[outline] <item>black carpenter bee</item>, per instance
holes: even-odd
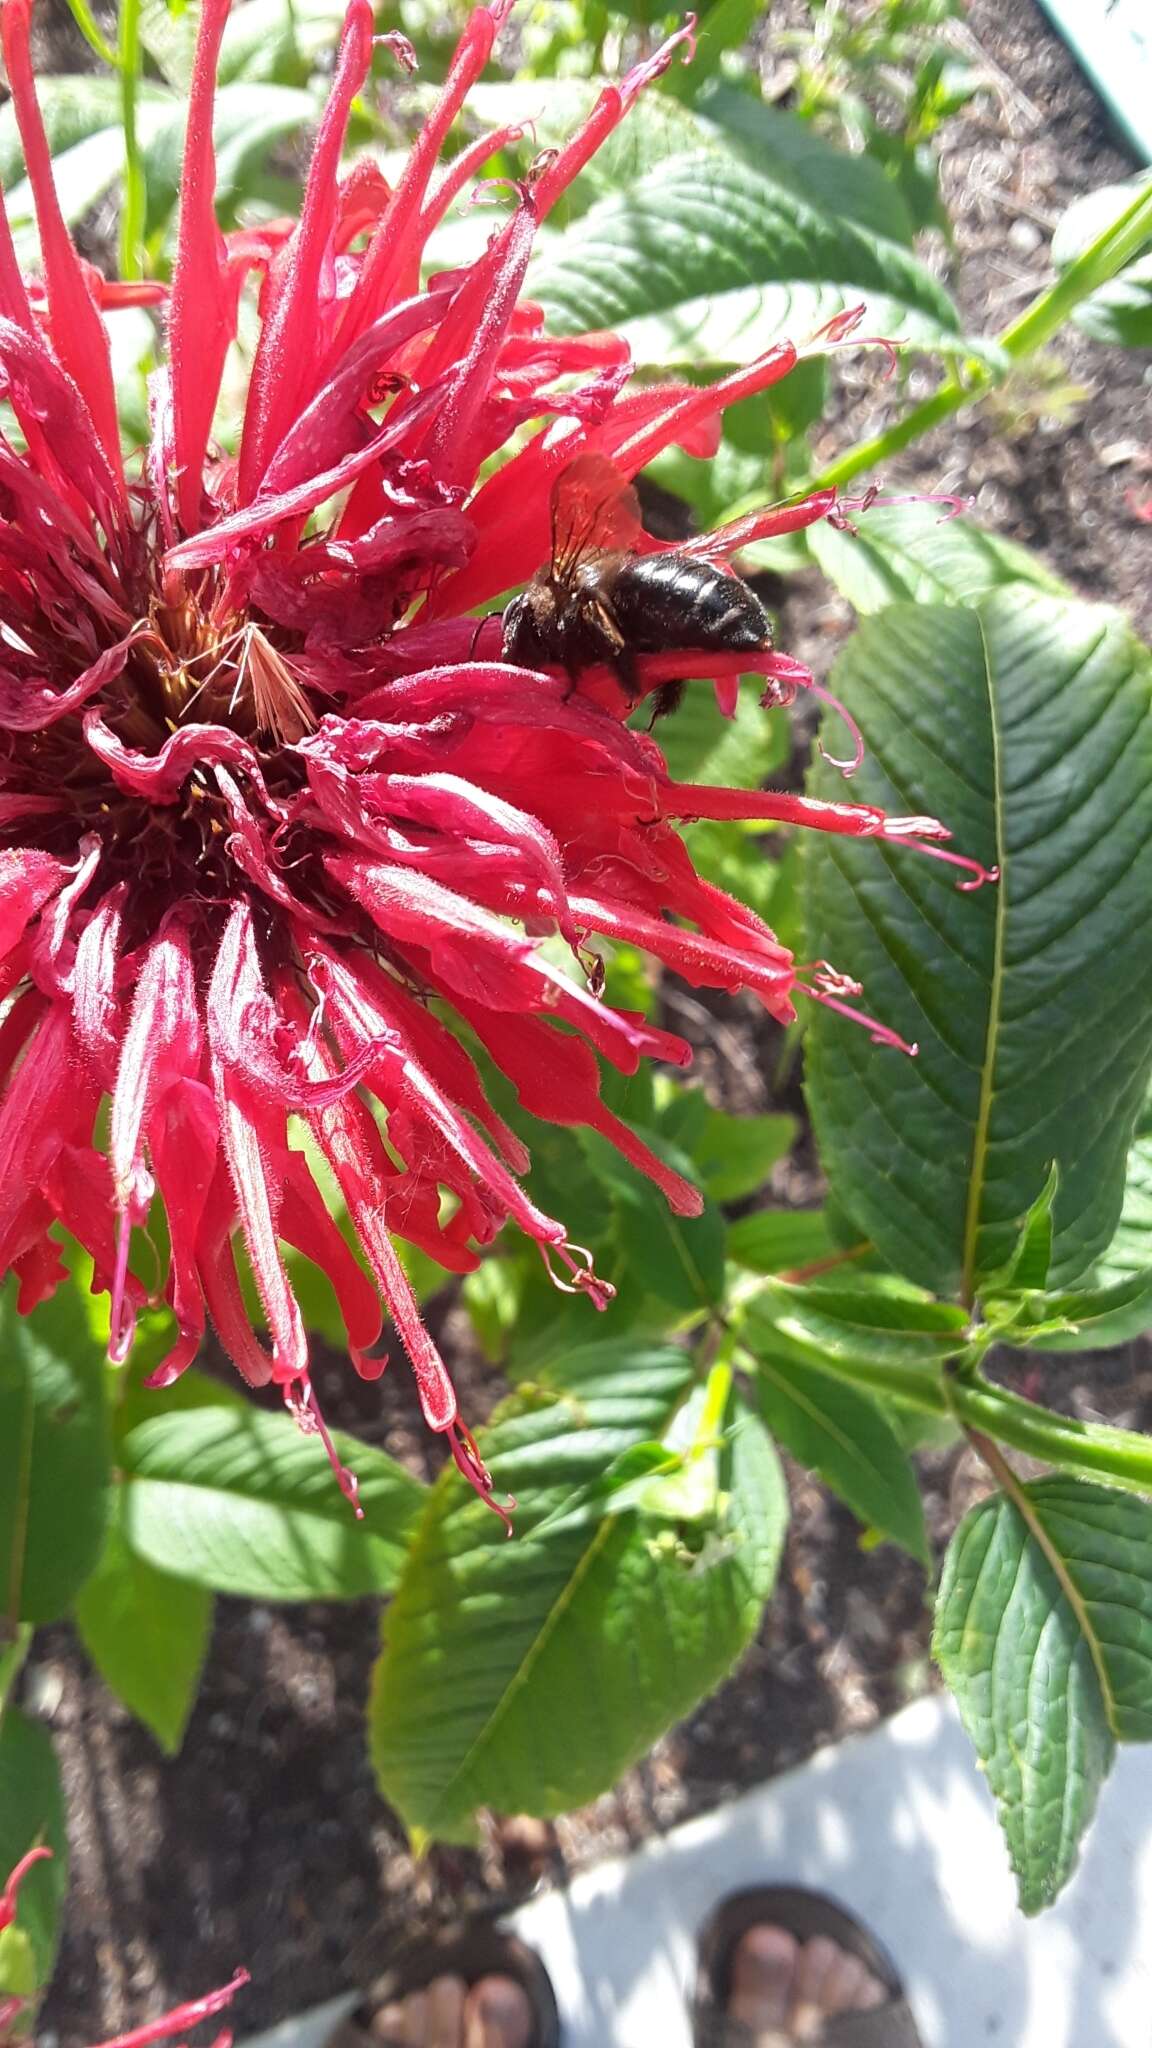
[[[552,559],[503,613],[503,657],[509,662],[530,667],[563,667],[574,682],[593,665],[612,668],[631,702],[639,697],[637,655],[672,651],[763,652],[772,646],[770,623],[756,595],[738,576],[679,548],[643,555],[634,548],[642,527],[637,493],[606,456],[586,451],[563,470],[552,490]],[[653,717],[673,710],[683,694],[684,682],[674,679],[656,690]]]

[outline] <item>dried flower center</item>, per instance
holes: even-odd
[[[153,562],[115,578],[115,601],[65,615],[45,605],[8,639],[3,657],[15,691],[39,690],[37,720],[18,718],[0,740],[0,760],[6,788],[21,795],[3,837],[33,844],[72,863],[96,842],[101,855],[94,891],[126,881],[138,939],[154,929],[176,886],[205,907],[228,908],[247,885],[241,838],[258,833],[274,865],[291,854],[289,808],[306,778],[294,746],[318,724],[293,650],[276,642],[294,639],[230,602],[223,576],[157,578]]]
[[[293,743],[315,728],[316,721],[291,657],[277,649],[264,626],[235,612],[221,620],[203,606],[198,596],[185,590],[174,593],[171,601],[155,600],[135,642],[126,674],[135,688],[128,719],[139,731],[120,725],[121,734],[130,743],[146,747],[150,736],[160,745],[170,732],[187,723],[219,724],[242,734],[260,749]]]

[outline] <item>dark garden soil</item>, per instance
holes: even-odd
[[[891,1547],[863,1553],[852,1519],[803,1474],[793,1473],[793,1518],[780,1585],[757,1640],[730,1681],[602,1801],[549,1827],[495,1823],[480,1853],[435,1851],[417,1867],[396,1820],[375,1791],[366,1755],[362,1716],[378,1621],[373,1605],[273,1609],[220,1600],[211,1653],[182,1758],[170,1763],[110,1696],[65,1627],[44,1632],[27,1675],[25,1703],[51,1726],[62,1759],[70,1813],[72,1882],[60,1969],[44,2019],[68,2047],[140,2022],[166,2002],[220,1982],[242,1961],[253,1974],[238,2017],[245,2032],[373,1976],[400,1935],[493,1898],[510,1900],[707,1808],[883,1716],[932,1683],[923,1574]],[[1151,360],[1074,340],[1062,346],[1062,383],[1085,387],[1072,417],[1045,418],[1033,392],[1014,392],[1015,419],[979,413],[935,435],[885,479],[978,493],[977,517],[1038,549],[1085,594],[1116,600],[1152,630],[1152,526],[1139,524],[1128,501],[1152,498]],[[984,332],[1011,319],[1045,278],[1044,250],[1056,218],[1076,194],[1130,170],[1093,97],[1030,0],[973,0],[966,36],[990,78],[988,95],[952,129],[944,179],[956,230],[955,282],[968,319]],[[750,1006],[735,998],[704,1006],[678,995],[676,1023],[698,1042],[705,1084],[731,1108],[766,1108],[772,1049]],[[1152,1427],[1152,1355],[1137,1348],[1030,1369],[1028,1388],[1078,1413]],[[328,1414],[420,1467],[429,1454],[402,1371],[367,1389],[333,1358],[317,1374]],[[785,602],[783,640],[824,672],[844,627],[844,610],[813,577]],[[922,1457],[930,1526],[940,1547],[977,1483],[964,1458],[951,1449]],[[440,1298],[441,1334],[475,1420],[500,1391],[469,1351],[465,1320]],[[850,389],[853,436],[890,400],[866,364]],[[787,1204],[813,1199],[817,1187],[803,1152],[780,1169],[772,1194]]]

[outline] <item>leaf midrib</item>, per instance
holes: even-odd
[[[433,1810],[433,1817],[426,1825],[434,1834],[436,1822],[446,1813],[450,1824],[454,1813],[450,1798],[455,1786],[464,1782],[475,1757],[488,1745],[515,1697],[523,1688],[561,1620],[566,1615],[585,1576],[617,1527],[619,1516],[609,1516],[602,1521],[578,1561],[510,1678],[451,1775],[445,1782]]]
[[[994,884],[996,900],[993,962],[977,1117],[975,1129],[965,1217],[961,1291],[964,1304],[971,1306],[974,1297],[978,1242],[995,1092],[995,1074],[1001,1019],[1008,898],[1008,872],[1004,836],[1003,745],[984,615],[974,609],[982,656],[992,743],[993,783],[993,822],[999,881]]]
[[[1122,1739],[1117,1717],[1116,1704],[1102,1644],[1091,1620],[1086,1602],[1072,1576],[1063,1555],[1047,1530],[1027,1488],[1017,1487],[1011,1497],[1011,1505],[1020,1515],[1028,1532],[1039,1547],[1071,1609],[1092,1660],[1101,1696],[1101,1702],[1110,1733],[1117,1742]]]

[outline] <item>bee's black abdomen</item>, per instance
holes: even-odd
[[[612,610],[623,637],[634,651],[659,651],[692,646],[735,651],[762,649],[771,644],[770,624],[758,599],[745,582],[708,564],[672,551],[658,555],[629,557],[617,572],[612,592]]]

